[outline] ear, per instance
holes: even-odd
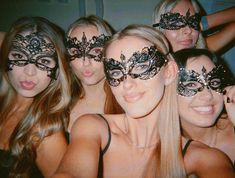
[[[169,85],[171,83],[176,79],[178,71],[178,68],[176,62],[173,60],[169,60],[166,66],[165,65],[164,75],[165,81],[165,85]]]

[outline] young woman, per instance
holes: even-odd
[[[34,178],[43,176],[46,177],[51,176],[57,168],[66,149],[67,145],[64,135],[64,131],[67,126],[68,120],[68,105],[70,101],[70,80],[68,70],[68,66],[65,57],[66,50],[63,41],[62,32],[57,26],[45,19],[40,17],[25,17],[16,21],[6,35],[2,44],[0,59],[0,79],[1,83],[0,90],[0,173],[1,177],[32,177]],[[38,168],[42,174],[40,175]]]
[[[111,98],[110,90],[107,84],[105,84],[105,78],[102,60],[102,52],[105,42],[109,39],[112,34],[112,30],[108,24],[102,19],[94,15],[86,17],[81,17],[70,26],[67,33],[68,38],[67,41],[67,48],[69,56],[70,63],[73,82],[72,91],[72,101],[70,117],[70,121],[68,129],[69,133],[75,120],[80,116],[87,113],[103,113],[109,106],[111,109],[112,104],[111,100],[107,100],[111,103],[105,103],[107,95]]]
[[[179,68],[178,87],[177,91],[178,95],[179,111],[183,135],[185,137],[202,142],[212,147],[217,148],[226,153],[234,163],[234,169],[235,167],[235,101],[235,86],[224,87],[235,83],[228,76],[225,69],[214,54],[205,49],[183,49],[175,53],[174,56]],[[218,120],[223,109],[225,103],[225,105],[229,118],[222,118]],[[227,96],[223,96],[223,92],[227,92]]]
[[[194,142],[190,145],[184,158],[183,159],[181,147],[185,144],[185,140],[181,141],[180,129],[176,96],[176,82],[177,68],[172,56],[169,52],[168,44],[166,39],[163,34],[148,26],[136,25],[130,25],[113,36],[106,44],[104,51],[104,65],[107,80],[116,99],[124,110],[124,114],[103,115],[91,114],[80,117],[74,124],[71,133],[71,142],[58,170],[54,177],[147,177],[162,177],[167,178],[178,177],[182,178],[194,173],[200,177],[233,177],[234,173],[228,159],[222,152],[210,148],[198,142]]]
[[[154,26],[163,32],[172,46],[173,51],[175,51],[186,48],[190,48],[194,47],[199,48],[203,48],[206,46],[211,50],[217,52],[223,48],[235,39],[235,7],[231,8],[206,16],[202,17],[201,21],[200,8],[195,0],[162,0],[155,8],[153,16]],[[201,33],[201,29],[205,30],[220,26],[221,25],[225,25],[221,30],[205,38],[205,42]],[[202,29],[200,26],[201,23]]]

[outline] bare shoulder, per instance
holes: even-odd
[[[102,119],[100,115],[96,114],[86,114],[84,115],[83,115],[77,118],[72,127],[71,133],[72,132],[73,133],[80,132],[78,131],[82,129],[86,129],[88,128],[94,130],[94,131],[97,130],[101,129],[103,127],[107,127],[107,125],[104,119]]]
[[[200,177],[212,177],[217,178],[222,177],[227,178],[234,177],[235,175],[231,162],[227,155],[219,150],[214,148],[212,148],[202,143],[195,141],[193,141],[188,148],[184,158],[185,166],[187,173],[191,174],[195,174]]]

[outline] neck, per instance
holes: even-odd
[[[209,127],[205,128],[201,128],[201,127],[194,126],[181,120],[182,129],[182,133],[184,137],[195,140],[195,141],[199,141],[203,143],[212,147],[214,147],[216,143],[217,135],[217,131],[216,126]]]
[[[128,139],[132,145],[138,148],[148,148],[155,147],[158,141],[158,134],[157,123],[157,119],[159,116],[159,111],[155,109],[152,113],[147,115],[147,116],[140,118],[132,118],[128,117],[125,113],[123,120],[124,126],[125,131],[124,131]]]
[[[85,99],[90,100],[88,101],[93,101],[99,99],[97,98],[101,98],[105,95],[104,88],[105,79],[102,79],[101,81],[94,85],[83,85],[83,86],[85,93]]]
[[[20,111],[25,111],[28,107],[33,101],[33,98],[29,98],[23,97],[19,95],[17,95],[16,98],[16,102],[15,106],[13,110],[15,111],[13,112],[17,111],[22,112]]]

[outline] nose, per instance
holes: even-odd
[[[35,64],[26,64],[28,65],[24,66],[24,70],[25,74],[29,76],[32,76],[36,75],[37,71]]]
[[[191,34],[192,32],[192,27],[191,29],[188,25],[183,28],[182,29],[183,33],[186,34]]]
[[[200,92],[200,99],[203,100],[208,101],[212,99],[213,97],[212,90],[209,88],[205,87],[203,90],[203,91]]]
[[[134,87],[135,87],[135,79],[132,79],[128,74],[127,77],[124,79],[123,84],[123,88],[126,90],[128,90]]]
[[[91,65],[91,59],[87,57],[84,57],[83,60],[83,66],[87,66]]]

